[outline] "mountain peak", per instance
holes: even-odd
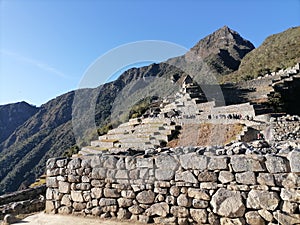
[[[219,62],[219,64],[214,66],[220,74],[227,74],[237,70],[240,64],[241,60],[244,56],[255,48],[253,44],[249,41],[241,37],[239,33],[231,29],[226,25],[207,36],[201,40],[193,47],[191,49],[189,54],[195,55],[202,58],[207,62],[213,61],[215,62]]]

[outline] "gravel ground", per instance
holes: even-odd
[[[13,224],[20,225],[80,225],[132,225],[134,224],[139,225],[143,225],[142,223],[127,221],[120,221],[109,219],[90,218],[73,216],[57,215],[47,214],[43,213],[39,213],[26,217],[25,219]]]

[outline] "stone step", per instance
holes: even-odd
[[[138,133],[134,132],[133,134],[126,134],[128,135],[122,134],[110,134],[103,136],[99,136],[98,140],[114,139],[118,140],[122,139],[131,138],[149,138],[151,135],[151,133],[143,134],[145,133]]]
[[[132,133],[132,129],[133,130],[135,129],[133,128],[126,127],[126,128],[121,127],[119,128],[119,127],[108,131],[107,135],[108,134],[125,134]]]
[[[109,140],[97,140],[91,141],[91,146],[96,147],[110,148],[114,146],[114,143],[116,143],[119,141],[115,139],[113,140],[111,140],[107,139]]]
[[[138,143],[136,144],[140,143],[144,143],[150,141],[150,138],[149,137],[145,138],[140,138],[138,137],[134,138],[124,137],[126,138],[119,139],[119,143]]]
[[[116,143],[114,146],[114,148],[126,148],[141,149],[145,149],[152,148],[153,146],[153,144],[149,142],[150,143]]]
[[[83,147],[79,152],[79,154],[85,155],[92,154],[98,154],[108,150],[107,148],[103,148],[90,146],[85,146],[87,147]]]

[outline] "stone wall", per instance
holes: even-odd
[[[148,223],[177,224],[266,224],[300,224],[300,152],[296,150],[278,155],[240,154],[230,156],[226,155],[203,154],[200,148],[196,153],[186,148],[181,151],[161,153],[154,155],[142,155],[130,156],[104,155],[85,156],[81,158],[69,158],[49,159],[47,163],[46,213],[54,213],[101,217],[116,217],[120,219],[130,219]]]
[[[272,130],[271,130],[274,142],[275,141],[284,141],[288,140],[290,141],[299,140],[300,138],[300,117],[298,116],[291,116],[287,115],[287,116],[278,117],[272,119]]]
[[[0,196],[0,220],[2,220],[6,214],[18,215],[21,214],[29,214],[29,213],[41,211],[45,209],[45,198],[46,186],[42,185],[37,187],[23,190]]]

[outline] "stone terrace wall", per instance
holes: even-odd
[[[0,196],[0,220],[2,220],[5,216],[7,214],[17,215],[22,214],[27,214],[35,212],[42,211],[45,209],[45,200],[46,186],[42,185],[37,187],[18,191]]]
[[[227,156],[201,155],[196,152],[172,154],[163,153],[159,155],[146,157],[136,156],[115,156],[109,155],[87,156],[80,158],[71,158],[49,159],[47,163],[46,213],[55,213],[102,217],[116,217],[120,219],[128,219],[166,224],[254,224],[300,224],[300,151],[293,150],[286,155],[237,155]]]
[[[298,116],[288,116],[290,115],[276,118],[272,121],[272,132],[273,138],[275,141],[279,141],[292,140],[292,141],[300,139],[300,117]]]

